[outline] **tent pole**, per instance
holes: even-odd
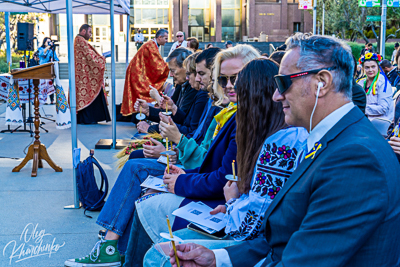
[[[129,33],[130,35],[130,14],[127,14],[127,25],[126,42],[126,69],[128,68],[129,64],[129,50],[130,38]]]
[[[112,148],[116,148],[116,116],[115,95],[115,39],[114,41],[115,35],[114,14],[114,0],[110,0],[110,13],[111,35],[111,80],[112,100],[111,99],[112,107]]]
[[[66,0],[66,15],[67,25],[68,55],[69,87],[70,106],[71,114],[71,129],[72,151],[72,159],[74,163],[74,152],[77,147],[77,128],[76,105],[76,99],[75,76],[74,49],[73,34],[73,21],[72,0]],[[80,207],[76,180],[76,169],[73,165],[73,177],[74,199],[74,204],[72,208],[78,208]],[[65,208],[71,208],[70,206]]]
[[[5,12],[5,21],[6,39],[6,49],[7,51],[6,55],[7,59],[7,63],[10,65],[12,64],[11,49],[10,31],[10,12]]]

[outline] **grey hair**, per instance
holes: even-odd
[[[168,34],[168,30],[164,29],[159,29],[156,34],[156,38],[157,38],[165,34]]]
[[[337,69],[330,71],[333,77],[333,82],[336,92],[342,93],[348,100],[352,100],[352,88],[354,68],[354,62],[350,47],[345,43],[339,39],[328,36],[321,36],[299,33],[297,33],[286,40],[287,50],[298,48],[300,49],[300,56],[296,66],[303,71],[311,70],[315,69],[333,67]]]
[[[192,52],[192,51],[188,49],[183,47],[178,47],[180,48],[175,49],[168,57],[166,60],[167,63],[174,59],[176,59],[176,61],[177,65],[181,68],[183,67],[183,63],[186,58],[193,53]]]

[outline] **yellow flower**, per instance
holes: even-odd
[[[366,61],[367,60],[372,58],[373,54],[371,53],[366,53],[365,56]]]

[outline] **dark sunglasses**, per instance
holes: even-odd
[[[313,70],[287,75],[283,75],[279,74],[274,76],[274,79],[277,86],[278,92],[282,95],[289,89],[292,84],[292,79],[305,76],[311,74],[316,74],[323,70],[327,70],[330,71],[336,69],[336,67],[331,67],[327,68],[324,68]]]
[[[177,35],[177,37],[183,37],[183,35]]]
[[[220,75],[218,78],[218,83],[222,88],[226,88],[226,87],[228,83],[228,78],[233,86],[234,85],[237,77],[237,74],[233,74],[235,75]]]

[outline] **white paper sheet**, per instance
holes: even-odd
[[[164,185],[163,180],[163,179],[149,175],[146,180],[141,184],[141,187],[144,187],[154,189],[163,192],[168,192],[167,187]]]
[[[176,210],[171,214],[180,217],[189,221],[214,230],[219,231],[226,226],[226,220],[224,220],[224,213],[219,213],[215,215],[211,215],[210,213],[213,209],[210,207],[201,203],[192,202],[187,205]]]

